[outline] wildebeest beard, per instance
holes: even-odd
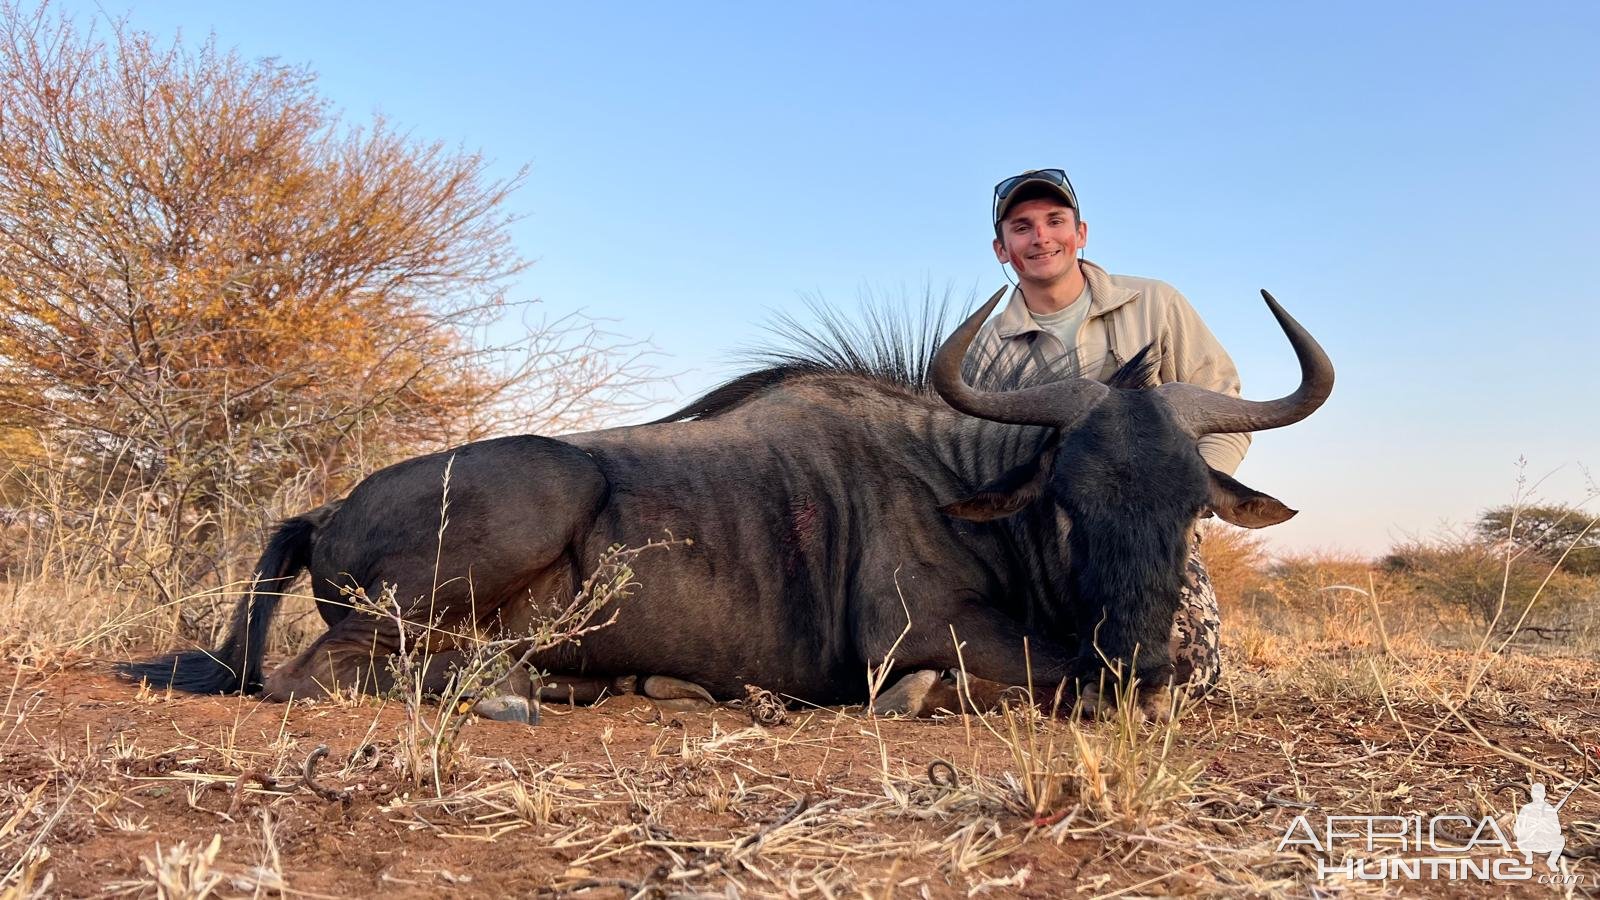
[[[192,652],[125,667],[127,674],[189,690],[224,692],[257,687],[265,625],[296,572],[307,566],[329,631],[264,682],[268,697],[317,696],[330,683],[380,686],[372,650],[393,644],[382,621],[347,610],[339,585],[427,600],[412,618],[445,613],[466,627],[513,627],[565,602],[608,546],[640,546],[668,531],[695,543],[637,559],[638,594],[618,603],[616,623],[533,659],[534,666],[561,674],[674,676],[701,684],[719,699],[742,697],[746,683],[813,702],[852,701],[866,694],[866,669],[893,654],[899,669],[966,667],[976,677],[1015,685],[1093,678],[1104,659],[1131,664],[1152,684],[1169,672],[1167,646],[1193,520],[1207,506],[1229,521],[1259,528],[1293,512],[1204,465],[1195,446],[1198,434],[1277,427],[1309,415],[1331,391],[1332,368],[1311,337],[1268,299],[1302,363],[1302,386],[1285,399],[1254,404],[1179,385],[1148,386],[1155,361],[1148,347],[1103,386],[1063,371],[961,371],[965,350],[998,295],[941,342],[929,315],[898,331],[882,316],[853,331],[826,316],[789,349],[655,423],[552,438],[525,436],[484,441],[394,465],[365,479],[346,499],[285,524],[258,565],[263,588],[242,599],[231,636],[215,654]],[[449,527],[439,534],[442,474],[451,469]]]

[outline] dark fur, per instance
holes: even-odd
[[[1028,637],[1034,677],[1040,684],[1093,675],[1101,653],[1130,661],[1149,679],[1168,671],[1167,646],[1192,522],[1208,500],[1208,470],[1164,403],[1146,390],[1153,362],[1147,348],[1115,374],[1112,395],[1067,432],[984,421],[957,414],[925,387],[933,335],[911,340],[879,322],[860,333],[829,325],[765,368],[734,379],[654,424],[549,439],[529,436],[486,441],[404,462],[369,476],[331,516],[289,520],[258,566],[279,591],[303,564],[312,570],[312,589],[327,608],[340,603],[340,585],[376,593],[391,584],[416,620],[520,630],[542,609],[565,603],[607,546],[639,546],[669,532],[694,544],[643,554],[636,563],[639,591],[620,606],[618,623],[534,660],[558,674],[666,674],[698,682],[720,698],[742,696],[746,682],[816,702],[854,701],[865,693],[865,668],[893,652],[901,669],[957,666],[950,628],[965,645],[964,663],[976,676],[1017,685],[1028,679],[1021,643]],[[265,682],[268,697],[313,696],[334,684],[383,687],[381,657],[399,646],[391,625],[363,615],[349,615]],[[127,667],[128,674],[185,690],[229,691],[258,684],[263,634],[276,597],[258,591],[242,603],[231,634],[217,654],[187,653]],[[1015,513],[981,522],[949,517],[940,509],[975,495],[1001,499],[1027,490]],[[449,526],[437,544],[445,472],[449,468]],[[1018,374],[979,373],[990,384]]]

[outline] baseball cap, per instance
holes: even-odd
[[[993,224],[997,228],[1011,208],[1017,203],[1025,199],[1035,199],[1042,196],[1057,199],[1073,209],[1081,220],[1081,210],[1073,187],[1065,171],[1059,168],[1029,170],[1001,181],[994,187]]]

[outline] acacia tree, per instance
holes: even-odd
[[[1482,511],[1474,527],[1480,537],[1492,542],[1512,542],[1516,547],[1527,550],[1548,564],[1559,560],[1566,571],[1584,575],[1600,575],[1600,531],[1595,516],[1579,507],[1560,504],[1542,504],[1523,507],[1505,505]]]
[[[505,284],[525,266],[510,244],[505,200],[523,176],[494,180],[481,157],[415,141],[378,119],[362,127],[346,126],[317,93],[311,72],[270,60],[246,61],[214,44],[165,43],[117,22],[101,37],[62,15],[5,5],[0,13],[0,424],[13,464],[7,491],[43,498],[56,535],[75,534],[126,565],[175,578],[230,574],[277,506],[327,497],[377,463],[504,430],[549,432],[585,426],[635,405],[651,376],[640,348],[608,336],[580,316],[525,323],[527,337],[498,348],[482,341],[486,327],[506,314]]]

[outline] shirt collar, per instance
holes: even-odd
[[[1091,295],[1089,318],[1098,317],[1138,297],[1140,291],[1115,284],[1109,274],[1101,267],[1085,259],[1080,261]],[[1027,333],[1043,330],[1027,308],[1019,287],[1012,287],[1006,304],[996,322],[996,333],[1003,339],[1011,339]]]

